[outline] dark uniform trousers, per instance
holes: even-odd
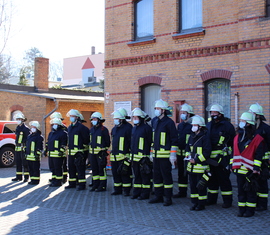
[[[129,172],[126,175],[118,174],[117,169],[118,171],[118,168],[122,162],[123,160],[119,161],[111,161],[112,171],[114,183],[114,191],[118,193],[122,193],[122,188],[124,192],[124,193],[129,194],[131,189],[132,183],[132,172],[131,168],[129,168]]]
[[[72,186],[76,186],[76,185],[78,181],[78,185],[85,186],[86,184],[85,172],[86,166],[86,160],[84,156],[84,161],[81,161],[81,164],[75,164],[76,157],[76,153],[75,155],[69,155],[68,158],[69,179],[69,185]]]
[[[186,168],[184,160],[185,156],[181,155],[177,155],[177,159],[178,175],[178,180],[179,194],[184,195],[188,194],[187,193],[188,183],[188,174],[186,172]]]
[[[62,169],[63,175],[63,182],[66,182],[67,180],[68,172],[67,163],[67,159],[66,155],[63,159]]]
[[[57,184],[61,184],[63,179],[63,162],[66,157],[49,157],[49,163],[50,169],[52,173],[52,182]]]
[[[238,204],[239,210],[241,213],[250,212],[253,214],[255,210],[257,197],[257,192],[251,191],[244,191],[243,187],[246,182],[246,175],[244,174],[237,174],[237,178],[238,194]]]
[[[90,160],[92,172],[92,176],[93,178],[92,185],[93,183],[92,189],[106,189],[107,185],[107,181],[106,166],[104,167],[101,166],[101,160],[97,154],[90,154]]]
[[[196,186],[201,179],[203,174],[201,173],[189,173],[190,188],[191,202],[194,204],[198,205],[205,206],[207,201],[207,187],[204,187],[206,188],[202,190],[198,190]]]
[[[25,154],[25,152],[23,151],[15,151],[15,155],[16,169],[16,178],[20,180],[22,180],[22,176],[24,175],[24,179],[27,180],[29,179],[29,169]]]
[[[164,196],[169,199],[172,197],[173,185],[172,172],[172,167],[171,163],[168,158],[158,158],[154,157],[153,160],[153,175],[154,187],[155,195],[158,199]]]
[[[259,176],[258,182],[259,186],[259,188],[257,194],[257,207],[264,207],[262,208],[267,209],[268,203],[268,194],[269,190],[268,183],[268,177],[263,177],[262,179],[262,173],[260,178]],[[268,163],[265,164],[264,161],[266,160],[263,160],[261,168],[262,168],[262,171],[266,171],[265,170],[269,171],[268,167]]]
[[[151,184],[152,172],[149,174],[145,174],[141,172],[140,166],[140,162],[136,161],[133,161],[132,165],[134,177],[133,188],[133,196],[140,196],[143,198],[149,198],[150,196],[151,188]]]
[[[33,184],[38,184],[40,180],[40,161],[38,160],[35,161],[27,160],[29,168],[29,171],[31,182],[35,183]]]
[[[212,175],[209,180],[208,185],[208,198],[207,200],[209,204],[215,204],[217,201],[219,191],[219,187],[220,187],[222,198],[223,196],[223,202],[226,204],[231,204],[232,202],[232,187],[230,179],[230,171],[221,166],[214,166],[210,165],[210,171]]]

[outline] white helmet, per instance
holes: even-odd
[[[160,99],[156,101],[155,104],[155,108],[160,108],[166,110],[168,110],[168,103],[167,102],[162,100],[163,99]]]
[[[132,112],[132,117],[135,116],[142,117],[140,118],[145,118],[146,114],[145,116],[145,112],[144,112],[139,108],[135,108]]]
[[[190,124],[195,124],[201,126],[205,126],[205,122],[204,118],[198,115],[196,115],[192,117],[192,123]]]
[[[179,111],[186,111],[187,113],[194,114],[193,111],[193,107],[185,103],[181,106],[181,110]]]
[[[117,119],[115,118],[121,119],[125,119],[125,118],[120,111],[117,110],[112,113],[113,117],[113,119]]]
[[[72,109],[65,115],[68,117],[70,117],[70,115],[80,117],[81,115],[79,111],[74,109]]]
[[[40,129],[40,125],[38,121],[32,121],[28,123],[30,124],[28,125],[36,127],[39,131]]]
[[[259,115],[264,115],[262,106],[257,103],[256,104],[252,104],[249,109],[249,112],[252,112]]]
[[[215,104],[211,105],[211,106],[209,110],[206,110],[211,112],[212,111],[216,111],[222,114],[224,114],[223,109],[224,108],[220,105],[218,104]]]
[[[254,125],[255,125],[255,122],[254,115],[251,114],[253,113],[248,112],[244,112],[244,114],[243,112],[240,118],[240,119],[244,120],[248,123]]]
[[[20,112],[16,114],[14,118],[16,120],[17,119],[21,119],[25,120],[25,117],[23,113]]]
[[[99,112],[95,112],[91,115],[90,120],[92,120],[93,118],[97,118],[101,120],[102,120],[102,114]]]
[[[119,111],[122,115],[122,116],[126,117],[123,119],[130,119],[130,117],[129,117],[126,109],[121,107],[116,110]]]
[[[50,119],[58,118],[59,119],[63,119],[61,113],[59,112],[55,112],[50,115]]]
[[[84,121],[85,120],[83,115],[79,112],[79,116],[77,116],[81,119],[80,120]]]
[[[54,118],[50,120],[50,124],[55,124],[62,125],[62,120],[59,118]]]

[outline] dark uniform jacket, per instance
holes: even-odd
[[[177,128],[178,136],[178,144],[179,150],[184,150],[185,150],[189,137],[192,133],[191,129],[192,127],[192,125],[188,122],[184,122],[184,121],[180,123],[179,123]],[[181,151],[180,154],[181,155],[185,154],[184,153],[184,151]]]
[[[111,154],[113,155],[117,155],[121,154],[125,155],[130,153],[131,137],[132,129],[132,125],[129,123],[125,121],[119,126],[114,126],[111,133],[112,137],[112,150]],[[111,161],[115,160],[114,158],[115,157],[111,156]],[[116,159],[116,160],[120,160],[121,159]]]
[[[78,152],[84,152],[86,147],[89,143],[89,129],[81,123],[77,121],[75,124],[71,124],[68,128],[68,143],[69,155],[74,155]]]
[[[109,148],[110,144],[110,138],[108,129],[104,126],[100,124],[97,126],[93,126],[90,130],[90,154],[98,154],[99,150],[97,149],[102,149],[104,150]]]
[[[178,145],[178,140],[177,131],[175,125],[175,124],[172,119],[171,119],[165,115],[164,117],[160,119],[161,118],[156,117],[152,119],[152,129],[154,133],[153,138],[153,149],[155,153],[159,155],[159,153],[155,151],[161,151],[160,153],[164,152],[164,154],[168,154],[171,149],[171,147],[177,147]]]
[[[15,135],[16,133],[16,141],[15,139],[16,146],[25,146],[27,138],[30,133],[30,131],[29,127],[28,127],[23,123],[22,125],[18,125],[16,128]]]
[[[47,144],[46,144],[48,152],[54,151],[59,152],[64,152],[67,145],[67,132],[63,130],[63,129],[60,125],[57,130],[53,130],[49,133],[48,140]]]
[[[133,155],[148,156],[150,155],[150,152],[152,140],[152,130],[150,126],[142,121],[137,125],[134,125],[133,130],[132,128],[131,147],[131,152]],[[137,159],[138,160],[136,156],[133,156],[134,161],[135,160]]]
[[[26,147],[25,154],[28,155],[33,156],[31,157],[27,156],[27,160],[31,160],[35,161],[36,160],[40,160],[42,149],[43,151],[43,145],[44,139],[39,130],[36,131],[36,132],[29,135],[28,135],[26,143]]]
[[[195,160],[195,164],[191,164],[189,161],[187,169],[189,172],[196,173],[202,173],[209,168],[208,163],[207,165],[206,160],[210,157],[211,151],[211,143],[207,135],[207,129],[206,131],[205,129],[200,131],[197,135],[193,132],[189,138],[188,143],[186,147],[186,154],[190,154],[193,159]]]

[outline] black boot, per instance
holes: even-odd
[[[152,204],[153,203],[162,203],[163,201],[163,197],[157,197],[155,196],[154,198],[150,199],[148,203]]]

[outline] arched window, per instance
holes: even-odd
[[[152,119],[154,116],[154,105],[156,100],[160,99],[161,90],[161,86],[156,84],[148,84],[141,87],[141,101],[142,110],[144,110]]]
[[[153,0],[140,0],[135,2],[135,7],[134,5],[135,13],[135,25],[134,30],[135,30],[134,34],[135,36],[134,40],[137,41],[137,40],[152,39],[154,34],[153,29]]]
[[[230,80],[226,79],[216,78],[218,79],[212,79],[205,82],[205,101],[206,107],[214,103],[217,103],[223,106],[224,112],[224,116],[228,118],[232,117],[231,116],[230,109]],[[210,117],[209,112],[206,112],[206,119]]]

